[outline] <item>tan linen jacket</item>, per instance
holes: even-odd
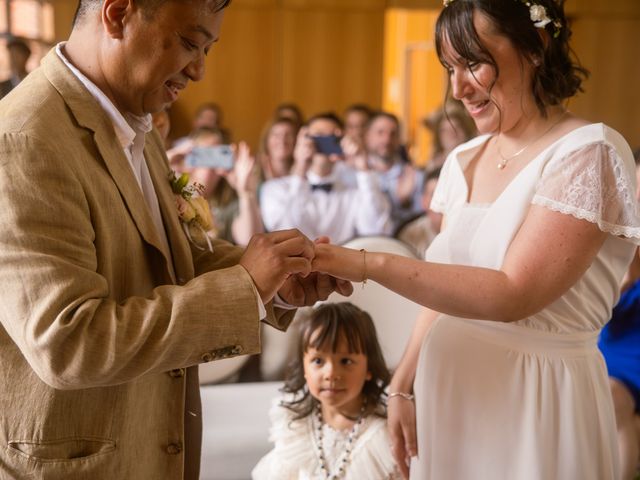
[[[213,255],[192,250],[180,226],[168,179],[169,169],[158,135],[148,134],[144,153],[157,194],[171,252],[163,248],[142,194],[107,116],[92,96],[52,50],[34,72],[0,103],[0,370],[0,479],[123,480],[198,479],[201,421],[196,364],[259,351],[259,323],[256,290],[246,270],[237,264],[242,250],[223,242],[215,242]],[[292,315],[277,317],[269,304],[267,321],[285,329]]]

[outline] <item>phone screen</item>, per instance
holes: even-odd
[[[311,137],[318,152],[327,155],[344,155],[340,143],[340,138],[334,135],[330,135],[328,136],[315,136]]]
[[[232,148],[228,145],[218,145],[220,146],[202,147],[194,147],[185,160],[185,166],[192,168],[205,168],[231,170],[233,167],[234,162]]]

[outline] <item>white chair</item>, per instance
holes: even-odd
[[[236,357],[204,363],[199,365],[199,381],[201,385],[216,384],[226,382],[231,382],[237,380],[239,373],[241,369],[249,359],[249,356],[245,355],[241,355]]]
[[[257,463],[273,446],[267,441],[270,424],[268,413],[273,399],[279,397],[279,390],[282,386],[282,382],[263,382],[205,386],[201,387],[203,415],[203,436],[200,480],[248,480],[252,469]]]
[[[420,310],[421,306],[391,291],[372,281],[368,281],[363,289],[360,283],[354,283],[354,294],[346,298],[338,294],[332,294],[327,301],[332,302],[350,302],[370,314],[375,325],[385,360],[389,369],[394,370],[397,366],[401,358],[410,335],[415,320]],[[391,253],[411,258],[417,258],[411,247],[394,238],[374,236],[376,237],[362,237],[354,239],[344,244],[344,247],[356,249],[365,249],[366,251]]]

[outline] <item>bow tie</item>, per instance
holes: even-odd
[[[333,184],[329,183],[324,183],[322,184],[312,184],[311,186],[311,190],[313,191],[320,190],[329,193],[331,192],[333,188]]]

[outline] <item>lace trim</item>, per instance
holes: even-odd
[[[559,213],[571,215],[578,219],[586,220],[597,225],[604,232],[616,236],[622,236],[640,245],[640,227],[628,227],[612,224],[603,220],[598,214],[576,207],[570,206],[539,195],[535,195],[531,203],[550,209]]]

